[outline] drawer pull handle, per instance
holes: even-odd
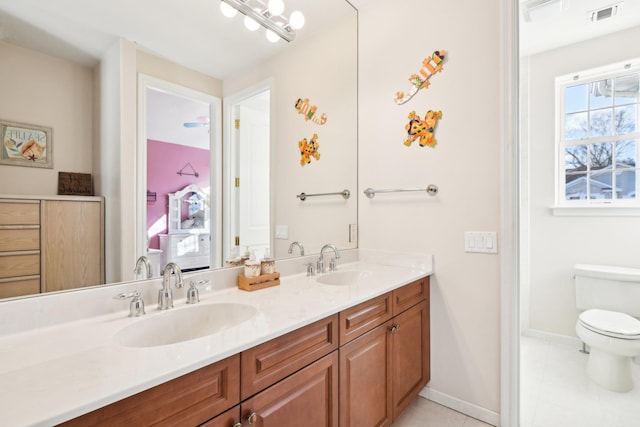
[[[256,423],[257,419],[257,414],[254,412],[247,417],[247,420],[250,425],[251,425]]]

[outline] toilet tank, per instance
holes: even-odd
[[[623,312],[635,317],[640,317],[640,269],[611,266],[578,264],[573,267],[576,297],[576,306],[581,311],[594,308]]]

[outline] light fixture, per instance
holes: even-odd
[[[569,0],[524,0],[521,4],[521,8],[523,16],[525,22],[542,21],[558,14],[564,11],[568,10],[569,4],[568,5]]]
[[[235,16],[236,15],[238,11],[225,2],[221,2],[220,5],[220,9],[222,13],[225,17],[231,18]]]
[[[222,0],[221,9],[225,16],[231,17],[231,13],[227,10],[230,8],[234,9],[245,15],[245,26],[253,32],[260,24],[267,29],[267,39],[273,42],[277,41],[277,36],[289,42],[294,40],[296,34],[295,30],[301,29],[305,23],[304,15],[299,11],[292,12],[289,19],[282,14],[284,11],[284,0],[269,0],[266,4],[261,0]]]

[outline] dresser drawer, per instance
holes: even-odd
[[[429,277],[425,277],[395,290],[393,292],[393,314],[394,316],[422,301],[428,298],[429,288]]]
[[[12,255],[0,254],[0,278],[40,275],[40,257],[39,253],[30,253],[28,254]]]
[[[342,311],[339,315],[340,323],[340,346],[348,342],[392,318],[392,308],[391,306],[392,296],[391,292]]]
[[[36,225],[40,223],[40,205],[38,201],[30,202],[22,202],[0,201],[0,225]]]
[[[40,280],[39,276],[27,276],[27,277],[3,279],[0,279],[0,298],[6,298],[22,296],[36,294],[40,293]]]
[[[22,251],[29,250],[38,250],[40,247],[40,232],[39,228],[33,228],[29,229],[21,228],[3,228],[0,225],[0,252]]]
[[[338,316],[337,314],[324,319],[242,352],[241,357],[241,370],[242,374],[241,389],[241,396],[242,400],[251,396],[338,348]]]

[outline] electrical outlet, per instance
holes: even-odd
[[[357,242],[357,224],[349,224],[349,241],[350,243]]]
[[[288,238],[288,226],[284,225],[276,225],[276,229],[275,234],[276,239],[280,239],[287,240]]]

